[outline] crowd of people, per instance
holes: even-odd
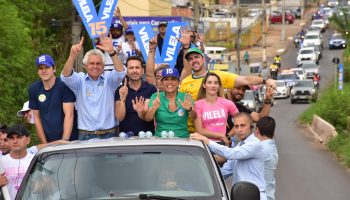
[[[275,81],[257,76],[241,76],[228,72],[207,69],[207,58],[203,51],[205,47],[203,37],[194,31],[182,28],[179,40],[182,46],[177,58],[177,63],[173,69],[167,63],[155,64],[155,50],[163,45],[167,24],[166,20],[158,23],[159,34],[149,40],[148,60],[144,61],[132,31],[122,18],[119,9],[114,12],[123,24],[113,23],[110,28],[110,36],[104,34],[99,38],[95,48],[85,52],[83,63],[86,73],[73,71],[73,66],[84,43],[83,36],[78,44],[72,45],[68,58],[60,75],[57,76],[55,63],[52,56],[44,54],[37,57],[36,63],[39,80],[31,84],[28,90],[29,101],[17,115],[34,124],[36,134],[41,144],[27,149],[30,139],[30,134],[23,126],[17,125],[1,131],[1,153],[0,164],[5,168],[5,173],[0,175],[0,186],[8,184],[11,198],[16,195],[16,191],[33,156],[38,150],[50,144],[76,140],[102,139],[116,137],[122,132],[128,132],[135,136],[141,131],[151,131],[154,136],[162,137],[164,132],[173,131],[175,137],[203,140],[215,154],[217,160],[222,166],[223,176],[233,175],[233,182],[248,181],[258,186],[262,199],[274,199],[274,173],[278,158],[276,147],[273,141],[275,122],[269,115],[275,85]],[[267,90],[263,108],[260,113],[250,111],[237,102],[243,98],[245,90],[259,84],[266,84]],[[231,138],[236,138],[237,145],[231,143]],[[256,122],[257,130],[254,135],[254,124]]]

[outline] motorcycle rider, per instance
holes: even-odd
[[[278,67],[279,69],[281,67],[281,63],[282,59],[278,54],[274,57],[274,62]]]
[[[276,80],[277,79],[277,75],[279,70],[278,64],[275,62],[271,64],[270,67],[271,78]]]
[[[314,74],[313,78],[314,84],[317,88],[319,85],[320,77],[318,73],[314,73]]]

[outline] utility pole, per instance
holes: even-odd
[[[194,0],[194,30],[197,31],[198,31],[198,26],[200,14],[199,12],[200,12],[199,0]]]
[[[241,71],[240,58],[240,43],[241,37],[240,39],[241,31],[241,22],[240,5],[240,0],[236,0],[236,10],[237,28],[235,40],[236,45],[237,61],[237,74],[239,75]]]
[[[82,28],[81,20],[77,12],[76,13],[76,9],[73,9],[72,10],[72,44],[78,44],[80,40],[81,35],[80,35]],[[75,63],[74,70],[77,72],[82,72],[83,70],[83,62],[82,64],[83,56],[83,48],[82,50],[77,57],[75,61]],[[85,38],[85,41],[87,41],[87,38]],[[73,8],[74,8],[74,5],[72,3]]]
[[[262,0],[262,42],[263,52],[262,59],[263,63],[265,63],[267,59],[266,56],[266,40],[267,28],[266,17],[266,13],[265,0]]]
[[[305,0],[300,0],[300,4],[301,14],[301,19],[304,19],[305,5]]]
[[[285,13],[286,15],[285,10],[285,0],[282,0],[282,25],[281,40],[284,41],[285,39],[285,19],[286,21],[285,17]]]

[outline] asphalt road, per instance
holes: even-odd
[[[272,109],[271,116],[275,118],[277,123],[276,138],[279,154],[279,161],[276,173],[276,200],[305,200],[309,199],[326,200],[345,200],[350,199],[350,173],[342,166],[337,161],[334,155],[330,153],[320,144],[312,139],[311,133],[307,129],[307,128],[297,124],[298,116],[309,107],[309,104],[291,104],[289,99],[277,100],[277,104]],[[323,57],[320,61],[320,70],[321,80],[320,87],[323,91],[330,83],[334,81],[334,67],[331,61],[334,56],[341,57],[343,50],[328,50],[327,41],[331,31],[327,31],[324,35],[324,44]],[[282,67],[296,67],[296,49],[292,45],[283,56]]]

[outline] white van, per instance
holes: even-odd
[[[231,57],[226,47],[207,47],[206,45],[205,50],[205,52],[210,59],[210,62],[208,63],[213,63],[213,66],[209,68],[217,70],[222,70],[227,71],[229,68],[229,62],[231,62]]]
[[[318,46],[323,47],[323,41],[321,33],[317,31],[310,31],[310,32],[308,31],[305,36],[304,39],[303,43],[303,47],[314,46]]]

